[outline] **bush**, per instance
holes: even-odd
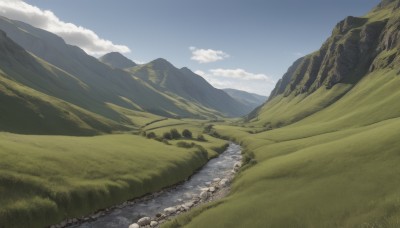
[[[165,132],[163,135],[163,138],[169,140],[173,139],[172,136],[173,135],[169,132]]]
[[[182,142],[178,142],[177,145],[178,147],[187,148],[193,148],[196,144],[192,142],[193,143],[187,143],[189,142],[180,141]]]
[[[206,126],[205,125],[203,132],[204,133],[210,133],[211,129],[212,131],[213,125],[211,124]]]
[[[156,138],[156,134],[153,132],[151,132],[146,135],[147,138],[152,139]]]
[[[207,141],[206,140],[205,137],[201,134],[200,133],[197,137],[197,140],[203,142]]]
[[[182,132],[182,136],[185,138],[191,139],[192,137],[192,132],[187,129],[184,129]]]
[[[182,137],[180,133],[179,133],[177,129],[171,129],[170,132],[172,139],[180,139]]]

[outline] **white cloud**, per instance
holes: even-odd
[[[237,89],[253,93],[264,95],[268,95],[275,85],[275,81],[271,77],[264,74],[259,74],[248,72],[242,69],[211,69],[206,72],[199,70],[195,71],[195,73],[201,76],[205,79],[216,88],[230,88]]]
[[[210,71],[213,76],[223,77],[230,78],[234,78],[244,80],[259,80],[273,82],[272,78],[264,74],[257,74],[248,72],[242,69],[211,69]]]
[[[122,45],[117,45],[108,40],[102,39],[94,32],[84,27],[62,21],[52,12],[48,10],[42,10],[35,6],[30,5],[20,0],[0,0],[0,15],[4,16],[10,19],[22,21],[42,29],[49,31],[58,35],[64,39],[69,44],[78,46],[84,50],[89,54],[94,55],[102,55],[109,52],[115,51],[123,53],[127,53],[130,52],[129,47]]]
[[[195,47],[189,47],[189,49],[192,53],[192,55],[191,59],[196,61],[200,63],[209,63],[214,62],[225,59],[231,56],[228,55],[228,54],[220,50],[206,49],[199,49]]]

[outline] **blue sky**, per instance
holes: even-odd
[[[139,62],[147,62],[159,57],[165,58],[178,67],[186,66],[200,74],[218,88],[231,87],[261,94],[268,95],[275,83],[295,60],[301,56],[317,50],[330,34],[335,24],[348,15],[360,16],[366,13],[379,3],[379,0],[234,0],[122,0],[115,1],[107,0],[82,0],[78,1],[64,0],[25,0],[28,5],[36,6],[41,10],[49,10],[61,21],[75,24],[92,31],[101,39],[112,42],[109,47],[123,52],[128,57]]]

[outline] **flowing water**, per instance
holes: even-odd
[[[216,178],[223,178],[229,175],[235,163],[241,161],[241,147],[235,143],[230,143],[229,147],[218,157],[211,160],[200,170],[193,175],[189,180],[181,184],[166,190],[154,197],[122,208],[118,208],[114,209],[110,212],[94,221],[88,222],[71,227],[88,228],[99,228],[103,227],[112,228],[128,228],[130,224],[137,222],[137,220],[144,216],[153,217],[158,213],[163,212],[163,209],[175,206],[191,200],[194,196],[198,196],[201,192],[201,189],[206,187],[208,185]]]

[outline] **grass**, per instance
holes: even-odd
[[[173,145],[169,146],[140,136],[123,134],[88,137],[48,136],[19,135],[7,133],[0,133],[0,192],[0,202],[2,206],[0,210],[0,227],[42,227],[56,223],[66,218],[85,215],[98,209],[107,207],[147,193],[156,191],[185,179],[205,163],[210,155],[201,152],[198,148],[186,149],[177,147]],[[225,144],[217,140],[210,141],[208,146],[220,147]]]
[[[400,157],[400,105],[396,101],[400,96],[399,90],[400,80],[394,71],[379,71],[366,77],[340,99],[332,104],[288,126],[256,133],[248,133],[255,129],[263,129],[254,122],[242,127],[219,124],[213,127],[220,134],[234,139],[242,144],[248,152],[252,152],[257,163],[239,174],[234,182],[231,195],[208,210],[198,211],[181,216],[163,227],[323,227],[400,227],[400,181],[398,177]],[[275,108],[276,112],[289,112],[296,116],[299,112],[277,105],[293,102],[288,98],[275,103],[268,111]],[[259,123],[268,122],[277,116],[260,116]],[[303,105],[313,105],[312,101],[320,99],[311,95]]]

